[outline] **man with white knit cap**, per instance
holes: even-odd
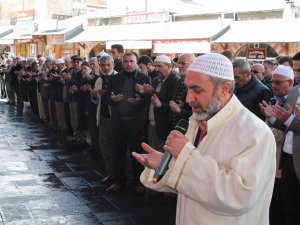
[[[297,110],[297,103],[300,103],[300,89],[299,85],[295,86],[290,88],[287,95],[285,104],[272,106],[270,111],[270,106],[264,103],[262,108],[267,115],[272,126],[283,131],[284,137],[280,157],[281,178],[280,190],[282,195],[281,201],[281,205],[284,216],[284,222],[279,224],[300,225],[300,147],[300,121],[296,114]],[[293,74],[286,67],[282,67],[282,70],[274,71],[273,82],[275,85],[275,74],[282,73],[284,76],[277,85],[291,85],[293,78],[299,83],[300,79],[300,51],[293,56]]]
[[[210,225],[214,224],[223,225],[248,225],[252,224],[269,225],[269,208],[273,187],[275,171],[275,156],[276,144],[272,133],[266,124],[244,107],[233,93],[234,83],[233,67],[230,61],[221,54],[209,53],[195,58],[188,70],[185,82],[188,89],[186,100],[192,107],[193,115],[189,121],[189,127],[185,135],[175,130],[170,133],[163,148],[172,155],[167,171],[157,183],[151,183],[153,170],[157,169],[163,155],[144,143],[141,145],[148,154],[132,154],[136,159],[146,167],[141,176],[141,182],[146,186],[155,190],[165,192],[174,192],[178,194],[176,224],[181,225],[185,224],[192,225]]]
[[[163,146],[169,133],[173,128],[171,118],[172,112],[169,106],[169,102],[175,99],[178,92],[183,92],[184,87],[183,80],[177,75],[172,71],[172,64],[170,58],[164,55],[160,55],[154,60],[155,70],[158,76],[153,79],[152,86],[148,84],[141,85],[137,85],[136,89],[142,89],[142,93],[144,93],[151,96],[151,103],[149,108],[148,117],[149,124],[148,125],[148,143],[153,147],[158,150],[163,151]]]
[[[281,129],[277,129],[272,127],[271,129],[273,133],[276,140],[276,145],[277,149],[276,154],[276,170],[275,181],[272,199],[270,207],[270,224],[285,224],[283,212],[282,208],[283,202],[282,204],[281,183],[281,169],[279,169],[279,161],[283,144],[284,137],[284,133]],[[286,108],[286,102],[288,91],[293,87],[294,79],[294,72],[289,66],[280,65],[272,72],[272,80],[271,80],[274,96],[271,100],[272,105],[284,107]],[[260,105],[262,110],[270,122],[275,122],[276,119],[273,114],[271,105],[264,100]]]

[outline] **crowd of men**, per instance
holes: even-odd
[[[102,51],[97,57],[92,57],[88,61],[77,55],[61,59],[55,59],[51,56],[25,59],[19,57],[7,58],[2,62],[0,85],[2,98],[7,98],[7,104],[20,108],[24,108],[24,102],[29,102],[33,119],[38,122],[51,124],[55,130],[65,135],[68,142],[77,143],[88,143],[90,150],[99,153],[104,160],[107,177],[100,182],[110,184],[106,191],[110,193],[118,192],[125,188],[128,174],[126,174],[126,162],[129,156],[128,151],[142,153],[141,143],[145,142],[155,149],[164,152],[164,146],[168,136],[180,119],[188,119],[192,114],[191,105],[186,103],[187,89],[184,83],[187,71],[196,57],[189,53],[179,55],[175,60],[161,54],[155,58],[145,55],[139,57],[133,52],[124,52],[123,45],[112,45],[110,55]],[[261,63],[251,63],[243,59],[234,59],[229,50],[222,53],[232,62],[235,86],[233,92],[242,104],[254,114],[269,125],[273,132],[277,146],[277,168],[275,184],[270,210],[270,224],[297,224],[292,221],[300,221],[300,156],[299,152],[300,140],[299,135],[300,99],[299,95],[300,69],[300,52],[293,57],[284,56],[276,58],[275,62],[268,60]],[[130,159],[133,182],[138,194],[142,194],[146,191],[139,178],[144,168],[136,160]]]

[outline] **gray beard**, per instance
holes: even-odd
[[[197,113],[195,112],[194,111],[192,116],[195,120],[200,121],[206,121],[213,117],[216,114],[221,110],[221,107],[217,93],[216,92],[212,100],[212,101],[208,106],[206,109],[204,109],[202,113]]]

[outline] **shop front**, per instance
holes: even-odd
[[[291,56],[300,50],[300,19],[278,19],[274,20],[250,21],[233,21],[230,25],[230,29],[223,35],[213,41],[212,46],[213,51],[217,52],[221,52],[227,49],[231,50],[236,58],[244,58],[250,61],[262,61],[267,59],[272,60],[279,56],[287,55]]]
[[[62,58],[71,56],[76,54],[80,54],[80,48],[79,46],[74,44],[66,43],[66,39],[67,40],[75,36],[83,30],[82,24],[78,25],[74,25],[70,27],[55,27],[51,30],[44,30],[46,29],[43,25],[40,29],[39,27],[40,30],[33,33],[33,39],[37,41],[40,41],[40,45],[38,49],[39,53],[40,54],[44,56],[51,55],[56,58]]]
[[[211,46],[211,41],[217,38],[228,30],[228,24],[220,21],[190,21],[188,22],[176,22],[154,23],[146,24],[124,25],[89,27],[73,38],[65,42],[70,43],[80,43],[81,45],[89,43],[89,45],[85,45],[86,55],[84,56],[88,57],[104,49],[103,43],[105,43],[105,50],[109,50],[112,44],[122,44],[126,50],[131,50],[136,52],[140,55],[144,54],[167,53],[184,53],[188,52],[195,53],[203,53],[210,52]]]

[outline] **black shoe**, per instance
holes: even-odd
[[[110,177],[108,176],[104,178],[99,181],[101,184],[113,184],[113,179]]]

